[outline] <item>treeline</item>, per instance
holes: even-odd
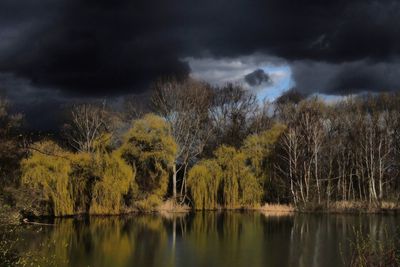
[[[60,216],[78,214],[117,214],[134,210],[154,210],[169,198],[176,204],[186,204],[196,209],[237,208],[253,208],[265,203],[291,203],[299,207],[314,205],[329,207],[331,203],[342,201],[358,201],[379,207],[385,201],[398,202],[400,147],[400,95],[394,93],[348,97],[341,101],[329,103],[314,97],[307,98],[294,90],[290,90],[273,102],[261,102],[250,92],[239,85],[233,84],[217,87],[194,80],[178,80],[170,78],[154,82],[149,103],[145,106],[142,99],[127,97],[122,109],[114,109],[103,103],[78,104],[71,107],[61,133],[55,138],[27,138],[31,133],[19,132],[22,116],[9,114],[6,101],[0,100],[0,150],[2,195],[3,202],[39,213]],[[30,205],[25,205],[28,198]]]
[[[399,195],[399,167],[400,157],[399,153],[400,99],[399,94],[381,94],[376,96],[371,95],[349,98],[334,104],[327,104],[317,99],[303,100],[297,103],[286,103],[277,105],[277,118],[288,126],[279,143],[275,168],[279,172],[278,176],[287,181],[291,199],[296,204],[306,204],[310,202],[318,203],[342,200],[347,201],[365,201],[379,206],[384,200],[392,200],[397,202]]]

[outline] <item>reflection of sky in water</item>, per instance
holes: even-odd
[[[272,80],[272,83],[267,85],[261,89],[257,90],[257,96],[259,100],[268,100],[272,101],[274,100],[287,90],[293,88],[295,85],[292,75],[292,71],[289,65],[268,65],[261,68],[269,75]]]

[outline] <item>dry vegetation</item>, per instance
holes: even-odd
[[[351,212],[372,213],[376,213],[387,212],[391,211],[395,212],[399,211],[399,207],[398,203],[394,202],[384,201],[377,206],[377,205],[371,203],[359,201],[338,201],[331,203],[327,209],[328,211],[333,212],[343,213],[344,212]]]
[[[185,204],[180,204],[170,199],[171,200],[164,201],[161,205],[156,208],[156,212],[157,211],[161,213],[186,213],[190,211],[191,210],[190,206],[189,206]]]

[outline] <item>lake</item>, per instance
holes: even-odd
[[[325,266],[343,266],[342,258],[349,257],[349,248],[356,230],[382,240],[396,232],[400,221],[400,217],[396,215],[338,215],[316,214],[278,214],[270,215],[257,212],[199,212],[186,215],[177,215],[167,214],[135,215],[116,217],[92,217],[77,219],[59,219],[52,221],[53,225],[27,225],[20,235],[21,240],[16,249],[46,266],[92,266],[96,267],[107,266],[136,266],[140,267],[163,266],[197,266],[212,267],[226,266],[233,267],[282,266]]]

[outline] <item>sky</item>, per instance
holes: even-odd
[[[215,84],[222,84],[229,81],[239,82],[262,98],[273,99],[292,86],[306,95],[318,94],[335,97],[362,92],[397,91],[400,87],[400,1],[384,0],[208,0],[199,1],[179,0],[113,0],[0,0],[0,94],[5,95],[30,117],[42,119],[36,123],[46,126],[65,103],[101,98],[120,98],[130,94],[146,94],[152,81],[159,77],[173,75],[183,77],[189,76]]]

